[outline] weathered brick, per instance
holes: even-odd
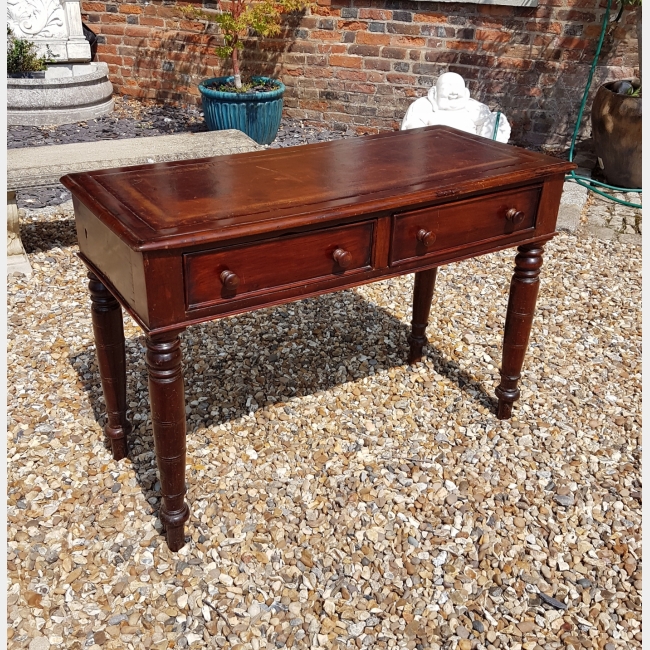
[[[120,3],[118,9],[119,13],[132,14],[143,14],[143,7],[136,5],[132,4]]]
[[[82,2],[82,12],[86,13],[91,12],[105,12],[105,4],[101,2]]]
[[[389,60],[385,60],[372,58],[364,58],[363,63],[365,69],[379,70],[384,71],[389,71],[391,68],[391,64]]]
[[[513,11],[512,7],[497,5],[478,5],[476,8],[477,13],[484,15],[493,16],[497,16],[510,17]]]
[[[350,68],[362,68],[363,58],[356,56],[341,55],[337,54],[338,55],[331,55],[328,63],[332,66],[336,66]]]
[[[111,45],[102,43],[98,43],[97,50],[98,54],[102,55],[102,61],[104,54],[108,54],[113,55],[118,54],[118,45]]]
[[[427,39],[426,44],[426,48],[429,50],[438,50],[438,51],[446,49],[447,45],[446,46],[446,41],[439,39]]]
[[[417,81],[417,85],[424,88],[429,88],[433,86],[437,78],[435,80],[433,77],[425,76],[418,76]]]
[[[474,51],[478,49],[479,45],[477,42],[469,41],[465,42],[465,41],[456,42],[451,40],[448,44],[449,49],[457,50]]]
[[[439,25],[421,24],[419,33],[424,36],[435,36],[441,38],[451,38],[455,36],[455,30],[452,28]]]
[[[110,24],[119,23],[126,23],[126,15],[118,14],[109,14],[104,15],[103,22]]]
[[[465,28],[456,30],[455,38],[466,40],[471,40],[475,38],[475,30],[471,28]]]
[[[391,34],[405,34],[413,36],[421,34],[421,27],[419,24],[403,23],[394,23],[392,22],[387,24],[387,28],[386,31]]]
[[[383,58],[400,59],[406,59],[407,51],[403,48],[388,47],[384,47],[381,51],[381,55]]]
[[[421,37],[401,36],[390,36],[390,43],[392,46],[403,47],[424,47],[426,43],[426,39]]]
[[[522,71],[533,69],[534,62],[532,61],[514,57],[507,57],[503,56],[501,57],[484,57],[485,61],[491,60],[490,67],[503,68]],[[459,63],[462,56],[468,56],[461,54],[459,58]],[[488,64],[486,62],[482,65]]]
[[[136,26],[126,25],[124,32],[125,36],[128,36],[145,38],[151,34],[149,27],[145,26]]]
[[[318,44],[318,52],[328,54],[341,54],[347,52],[347,48],[345,45],[338,43],[330,43],[323,44]]]
[[[389,45],[391,38],[388,34],[381,34],[366,32],[358,32],[357,35],[356,42],[360,44],[379,45]]]
[[[420,63],[412,65],[412,72],[417,75],[427,75],[438,76],[442,70],[438,64],[430,63]]]
[[[114,35],[122,35],[125,33],[126,25],[125,23],[123,24],[102,24],[101,29],[101,34]]]
[[[476,90],[476,86],[474,82],[479,73],[474,69],[458,65],[452,64],[448,67],[450,72],[455,72],[459,74],[465,78],[466,86],[470,88],[470,90]]]
[[[457,58],[457,63],[461,65],[480,67],[492,67],[498,59],[483,53],[476,54],[472,53],[460,53]]]
[[[327,56],[323,55],[314,55],[306,54],[306,64],[309,66],[325,66],[328,64],[328,60]]]
[[[392,12],[380,9],[362,8],[358,8],[358,16],[360,19],[381,20],[391,20]]]
[[[448,64],[453,62],[457,59],[458,55],[457,53],[449,51],[445,51],[439,52],[435,51],[433,52],[429,51],[425,53],[425,60],[428,62],[433,62],[441,64]]]
[[[311,39],[318,40],[325,40],[338,41],[339,39],[338,33],[334,31],[322,30],[313,30],[310,34]]]
[[[300,103],[301,107],[308,110],[317,111],[327,111],[330,107],[327,101],[322,101],[306,100]]]
[[[349,90],[353,92],[367,94],[374,94],[376,90],[376,86],[372,84],[352,83],[348,85]]]
[[[101,61],[111,65],[122,66],[123,60],[121,56],[104,52],[101,52]]]
[[[386,78],[389,83],[396,84],[406,85],[415,83],[415,77],[411,75],[393,73],[386,74]]]
[[[289,47],[289,51],[294,52],[308,53],[310,54],[316,52],[317,48],[316,44],[309,42],[292,42]]]
[[[149,5],[145,5],[145,14],[149,14],[148,10],[150,6],[154,9],[150,13],[166,20],[171,20],[175,22],[177,28],[180,21],[184,16],[177,7],[173,6]]]
[[[482,42],[492,44],[497,43],[508,42],[512,39],[512,35],[510,33],[501,31],[477,29],[475,35],[476,40]]]
[[[561,34],[563,30],[563,25],[559,22],[554,22],[545,21],[541,22],[530,22],[526,23],[526,29],[530,32],[541,32],[547,34]]]
[[[592,12],[581,11],[573,9],[567,10],[558,10],[555,15],[558,21],[575,22],[584,25],[590,23],[596,22],[596,15]]]
[[[360,105],[350,105],[348,108],[348,112],[355,114],[353,115],[366,116],[375,116],[377,112],[377,108],[376,107]]]
[[[366,56],[379,56],[380,50],[380,46],[364,45],[354,44],[356,45],[351,45],[348,49],[349,54],[353,55]]]
[[[366,23],[357,21],[352,22],[348,21],[340,21],[338,25],[338,30],[345,30],[354,31],[365,30],[367,26]]]
[[[144,26],[148,26],[163,27],[164,25],[164,20],[160,18],[156,17],[148,16],[140,16],[139,20],[139,24]]]
[[[365,81],[368,77],[368,73],[364,71],[360,70],[352,69],[337,69],[335,75],[337,79],[349,81]]]
[[[399,21],[408,22],[412,22],[413,18],[413,13],[409,11],[392,11],[392,20]]]

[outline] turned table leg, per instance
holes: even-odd
[[[168,548],[172,551],[178,551],[185,543],[184,524],[189,518],[189,509],[185,501],[186,430],[185,401],[179,331],[146,337],[147,352],[146,357],[149,379],[149,388],[154,440],[162,494],[162,504],[159,515],[166,532]]]
[[[498,399],[497,419],[510,419],[512,412],[512,405],[520,396],[518,384],[529,339],[539,288],[539,277],[542,264],[543,245],[538,243],[519,246],[515,261],[515,271],[511,282],[509,300],[505,325],[501,375],[501,381],[495,392]]]
[[[408,336],[408,340],[410,347],[408,359],[408,364],[413,364],[421,360],[423,347],[428,342],[425,333],[431,306],[437,272],[437,268],[415,272],[415,278],[413,298],[413,308],[412,327],[411,332]]]
[[[127,438],[131,431],[131,426],[126,417],[126,371],[125,342],[121,308],[115,298],[93,273],[88,272],[89,286],[92,303],[92,321],[97,353],[97,358],[107,413],[107,423],[105,427],[105,434],[110,440],[114,459],[119,460],[127,456]]]

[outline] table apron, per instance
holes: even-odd
[[[398,266],[388,267],[322,281],[286,288],[226,304],[198,309],[184,311],[184,317],[170,322],[158,322],[152,325],[144,322],[106,276],[88,259],[81,252],[79,256],[87,267],[101,280],[122,306],[132,317],[148,336],[171,331],[184,329],[188,326],[269,307],[285,304],[383,280],[437,267],[524,244],[537,243],[544,244],[558,233],[554,232],[542,236],[525,237],[526,233],[521,233],[491,247],[489,251],[484,251],[485,246],[484,242],[451,251],[444,251],[435,256],[428,256],[423,260],[409,261]],[[180,267],[182,263],[182,253],[175,255],[167,255],[167,261]],[[510,266],[504,269],[504,277],[510,278]]]

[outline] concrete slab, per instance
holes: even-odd
[[[640,246],[642,245],[642,234],[621,234],[618,238],[620,242],[628,243]]]
[[[584,230],[585,234],[586,233],[607,241],[617,239],[617,233],[613,229],[606,227],[595,226],[587,225]]]
[[[14,190],[30,187],[56,185],[61,177],[68,173],[135,165],[240,153],[262,149],[258,144],[242,132],[237,130],[216,131],[158,136],[12,149],[7,151],[7,188]]]
[[[567,231],[574,234],[580,226],[580,220],[583,209],[588,197],[589,189],[571,181],[565,181],[558,215],[557,230]]]
[[[7,270],[8,274],[15,273],[21,273],[29,277],[32,273],[32,269],[20,238],[20,230],[18,210],[16,202],[16,195],[15,191],[7,191]]]

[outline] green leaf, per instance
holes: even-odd
[[[33,42],[15,36],[11,28],[7,26],[7,74],[17,74],[31,72],[42,71],[46,69],[48,65],[55,61],[50,57],[52,54],[48,46],[46,56],[39,55],[37,51],[36,46]]]
[[[231,0],[232,10],[209,13],[195,7],[189,6],[179,7],[180,12],[189,18],[217,24],[225,44],[216,47],[215,52],[218,57],[225,59],[232,57],[235,49],[241,49],[245,46],[241,39],[248,37],[251,31],[262,37],[270,37],[277,36],[281,31],[281,19],[283,14],[304,10],[312,6],[310,0]]]

